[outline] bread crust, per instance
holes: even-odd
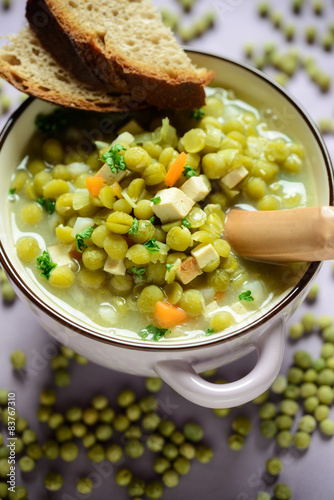
[[[160,108],[188,109],[200,107],[205,104],[205,95],[204,86],[210,83],[214,76],[214,72],[207,72],[194,78],[174,79],[145,70],[131,61],[127,61],[118,55],[106,56],[102,49],[103,45],[100,40],[86,37],[70,24],[64,15],[51,0],[28,0],[27,4],[26,15],[30,25],[44,46],[56,59],[60,64],[73,72],[77,78],[86,83],[94,78],[98,81],[98,85],[108,91],[112,88],[117,88],[121,93],[129,92],[137,100],[141,99]],[[47,17],[48,22],[37,25],[35,21],[36,17],[41,8]]]

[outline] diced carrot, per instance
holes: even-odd
[[[116,196],[120,199],[124,198],[122,194],[122,189],[119,183],[118,182],[114,182],[111,187],[115,195]]]
[[[73,259],[80,260],[82,259],[82,253],[77,250],[77,246],[75,242],[69,252],[69,256]]]
[[[155,319],[159,326],[163,328],[169,328],[177,325],[182,323],[186,321],[188,317],[186,312],[182,309],[172,305],[166,302],[158,301],[155,305],[155,309],[154,313]]]
[[[214,296],[215,301],[220,302],[224,294],[224,292],[216,292]]]
[[[104,186],[104,182],[102,178],[103,177],[97,176],[86,177],[86,186],[89,192],[92,196],[98,196],[101,190]]]
[[[181,176],[187,160],[187,156],[185,152],[181,152],[180,154],[172,164],[167,173],[164,180],[166,184],[170,187],[172,187],[177,181]]]

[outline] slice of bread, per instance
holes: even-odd
[[[68,107],[101,112],[124,112],[144,108],[149,106],[142,101],[134,100],[130,95],[114,92],[114,95],[93,88],[79,81],[70,73],[58,64],[48,52],[43,48],[34,32],[27,27],[21,29],[20,33],[7,37],[10,43],[0,48],[0,75],[20,91],[25,92],[36,97]]]
[[[179,108],[188,109],[202,106],[205,101],[204,86],[212,80],[214,74],[204,69],[197,69],[179,45],[170,29],[164,26],[160,15],[149,0],[100,0],[96,2],[92,0],[28,0],[26,13],[28,21],[46,49],[50,51],[60,64],[75,74],[78,79],[90,83],[96,78],[107,91],[112,86],[123,92],[129,92],[135,97],[139,96],[151,104],[163,108]],[[81,67],[83,62],[87,71]]]

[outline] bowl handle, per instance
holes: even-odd
[[[215,384],[205,380],[196,372],[190,362],[186,360],[169,360],[158,362],[154,368],[156,372],[168,385],[185,398],[198,405],[210,408],[227,408],[239,406],[252,400],[267,390],[278,375],[283,361],[285,342],[286,325],[284,319],[280,319],[268,332],[264,333],[258,341],[253,344],[258,354],[257,363],[250,373],[237,381],[225,384]]]

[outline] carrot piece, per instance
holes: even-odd
[[[89,192],[92,196],[98,196],[101,190],[104,186],[104,182],[102,178],[103,177],[97,176],[86,177],[86,186]]]
[[[224,294],[223,292],[216,292],[214,296],[214,300],[218,302],[220,302]]]
[[[172,187],[177,181],[181,176],[187,160],[187,156],[185,152],[181,152],[180,154],[172,164],[167,173],[164,180],[166,184],[170,187]]]
[[[71,250],[69,252],[69,256],[73,259],[79,260],[82,259],[82,253],[77,250],[77,246],[75,242],[72,246]]]
[[[111,187],[116,197],[120,199],[124,198],[122,194],[122,189],[119,183],[117,181],[113,183]]]
[[[188,316],[186,312],[182,309],[172,305],[166,302],[158,301],[155,305],[155,309],[154,313],[155,319],[159,326],[163,328],[167,328],[175,326],[187,320]]]

